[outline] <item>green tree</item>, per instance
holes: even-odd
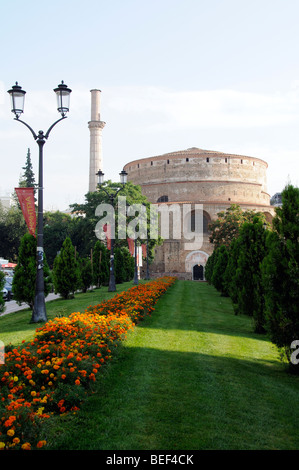
[[[134,275],[135,263],[134,259],[127,248],[124,248],[122,249],[123,253],[123,261],[124,265],[125,273],[124,281],[127,282],[133,279]]]
[[[16,207],[12,207],[8,209],[3,208],[0,203],[0,251],[1,255],[13,262],[17,261],[20,244],[22,238],[27,231],[27,227],[21,210]]]
[[[90,192],[85,195],[85,204],[71,204],[72,212],[76,215],[75,220],[75,226],[72,238],[73,242],[76,246],[81,256],[88,256],[97,239],[95,229],[97,224],[106,214],[99,218],[95,213],[98,206],[103,203],[110,204],[110,200],[104,190],[99,190],[95,192]],[[118,231],[119,223],[124,224],[132,220],[132,217],[126,217],[126,220],[123,220],[122,214],[118,214],[118,203],[119,197],[125,197],[128,205],[139,204],[144,204],[147,212],[148,230],[148,234],[150,234],[150,204],[145,196],[141,193],[141,187],[130,182],[128,182],[122,190],[116,197],[114,201],[115,221],[115,247],[127,247],[127,240],[118,237]],[[154,259],[154,249],[157,244],[161,244],[161,238],[149,240],[149,263]],[[103,186],[109,194],[113,194],[118,187],[119,189],[119,183],[114,183],[108,180]]]
[[[87,292],[87,291],[92,285],[93,278],[92,273],[92,264],[90,259],[88,258],[79,258],[78,263],[79,261],[80,272],[81,284],[81,288],[83,292]]]
[[[215,261],[217,255],[216,251],[218,250],[214,249],[212,254],[209,257],[206,264],[205,269],[205,278],[209,284],[212,284],[212,279]]]
[[[294,366],[291,361],[292,347],[292,342],[299,339],[299,188],[295,187],[291,185],[287,185],[282,193],[282,207],[276,208],[276,214],[273,220],[273,226],[275,231],[268,233],[266,244],[267,248],[267,255],[264,260],[262,266],[263,283],[265,292],[265,298],[267,325],[270,336],[273,343],[284,352],[291,367],[295,367],[298,372],[298,367]]]
[[[12,287],[14,298],[18,304],[25,303],[32,309],[34,305],[36,276],[36,253],[37,245],[36,238],[29,234],[25,234],[22,238],[20,246],[18,259],[16,268],[15,268]],[[44,259],[44,289],[45,297],[50,293],[52,286],[51,282],[52,282],[50,270],[45,256]]]
[[[223,245],[217,248],[216,247],[215,259],[213,268],[213,272],[211,281],[215,288],[220,291],[222,295],[227,295],[226,288],[224,280],[224,274],[227,266],[228,260],[228,250],[225,245]]]
[[[210,238],[210,242],[214,244],[214,248],[222,245],[229,246],[233,239],[237,238],[239,234],[240,229],[244,222],[252,222],[254,218],[258,216],[261,220],[265,221],[265,217],[264,214],[249,210],[243,211],[239,205],[233,204],[227,209],[217,214],[218,216],[217,220],[210,223],[209,228],[211,233]]]
[[[60,253],[56,257],[54,261],[53,272],[53,277],[55,292],[60,294],[64,299],[68,299],[70,295],[74,295],[75,291],[79,288],[80,284],[80,270],[75,255],[75,250],[70,238],[68,236],[63,243]]]
[[[19,187],[33,187],[34,189],[34,195],[36,194],[37,184],[36,186],[35,180],[35,176],[33,170],[32,162],[31,161],[30,148],[28,148],[27,153],[25,165],[25,166],[21,168],[24,170],[24,173],[20,175],[18,186]],[[20,209],[20,206],[18,198],[16,194],[14,194],[13,198],[18,208]],[[36,197],[35,200],[36,202]]]
[[[232,302],[236,305],[238,300],[238,292],[241,286],[239,280],[239,278],[235,276],[238,266],[238,259],[240,251],[240,243],[239,238],[235,238],[237,239],[233,239],[228,249],[228,261],[224,275],[224,280],[225,290],[230,298],[231,298]]]
[[[120,247],[116,247],[114,250],[114,262],[115,282],[118,284],[124,282],[126,278],[126,272],[124,264],[124,257],[122,249]]]
[[[30,148],[28,148],[25,166],[21,168],[24,170],[23,176],[23,180],[25,183],[24,187],[33,187],[34,189],[34,194],[36,193],[36,189],[35,176],[33,170],[32,162],[31,161]]]
[[[46,211],[43,216],[44,230],[44,247],[48,262],[51,267],[53,267],[54,260],[64,241],[68,237],[73,238],[75,223],[72,217],[68,214],[58,211],[52,212]]]
[[[267,233],[262,222],[257,216],[252,223],[244,223],[240,230],[238,241],[239,254],[237,261],[237,268],[232,278],[232,284],[231,288],[236,291],[237,302],[236,311],[238,313],[253,316],[255,332],[260,333],[265,332],[265,315],[264,294],[263,289],[261,265],[266,254],[266,237]]]
[[[109,252],[103,243],[99,239],[95,244],[93,251],[92,257],[93,279],[94,284],[98,287],[102,285],[108,285],[109,279]]]

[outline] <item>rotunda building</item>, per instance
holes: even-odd
[[[209,241],[209,223],[216,219],[219,212],[225,210],[232,204],[237,204],[244,210],[254,210],[265,213],[267,220],[271,220],[275,210],[270,204],[270,196],[267,192],[267,162],[257,158],[194,148],[141,159],[127,163],[124,168],[128,174],[128,181],[141,186],[142,192],[148,199],[151,204],[156,206],[160,214],[160,230],[165,232],[160,234],[164,240],[163,245],[156,248],[155,260],[150,267],[151,277],[171,274],[183,279],[204,280],[204,271],[207,260],[213,250],[213,246]]]

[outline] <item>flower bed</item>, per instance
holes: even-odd
[[[126,336],[126,332],[145,316],[152,312],[157,301],[176,279],[171,277],[165,277],[132,288],[98,305],[89,307],[82,313],[73,313],[68,317],[58,317],[37,329],[33,341],[16,348],[10,347],[6,348],[5,363],[0,366],[0,449],[27,449],[44,447],[46,439],[41,439],[43,421],[56,413],[61,414],[78,410],[81,402],[91,390],[103,366],[112,358],[116,347]]]

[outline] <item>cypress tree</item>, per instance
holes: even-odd
[[[88,258],[82,258],[78,260],[80,268],[81,286],[82,291],[85,292],[91,287],[93,279],[92,272],[92,264],[90,259]]]
[[[14,298],[18,304],[25,303],[32,309],[34,305],[36,277],[36,251],[37,245],[36,238],[28,233],[22,237],[19,250],[17,265],[14,272],[12,287]],[[49,267],[45,255],[44,258],[44,288],[45,298],[51,290],[51,276]]]
[[[107,285],[109,281],[109,268],[108,251],[104,244],[99,240],[95,244],[93,251],[92,262],[93,278],[93,282],[98,288],[102,285]]]
[[[60,253],[56,257],[54,261],[53,272],[53,278],[54,282],[55,292],[60,294],[64,299],[68,299],[70,295],[74,295],[76,290],[80,285],[80,272],[78,263],[75,256],[75,250],[70,238],[68,236],[63,243]]]
[[[28,148],[25,166],[21,168],[24,170],[23,179],[24,183],[25,181],[25,187],[33,187],[34,189],[34,194],[36,193],[36,189],[35,176],[33,170],[32,162],[31,161],[30,148]]]
[[[292,350],[292,342],[299,339],[299,188],[288,185],[282,193],[282,207],[276,208],[276,215],[273,220],[273,225],[275,232],[268,234],[266,244],[268,253],[262,264],[263,284],[265,292],[265,296],[267,327],[273,343],[284,352],[289,363],[293,367],[291,360]],[[297,365],[296,370],[299,372]]]
[[[253,317],[255,327],[255,332],[260,333],[265,332],[265,315],[264,296],[262,284],[262,279],[261,264],[266,254],[266,231],[263,226],[263,222],[258,217],[253,220],[253,223],[245,223],[241,228],[239,238],[239,253],[235,278],[237,294],[237,309],[238,313],[245,314]]]
[[[215,249],[217,250],[216,251],[215,262],[213,269],[212,280],[211,278],[212,283],[217,290],[221,292],[222,295],[227,295],[226,293],[224,279],[224,274],[227,266],[228,260],[228,251],[225,245],[223,245]]]

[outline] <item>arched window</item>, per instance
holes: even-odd
[[[208,215],[203,212],[202,218],[203,217],[202,221],[203,225],[203,233],[209,233],[208,226],[210,222]],[[195,232],[195,212],[194,209],[191,213],[191,232]]]
[[[157,203],[166,202],[168,202],[168,196],[166,195],[162,195],[164,196],[159,197],[157,201]]]

